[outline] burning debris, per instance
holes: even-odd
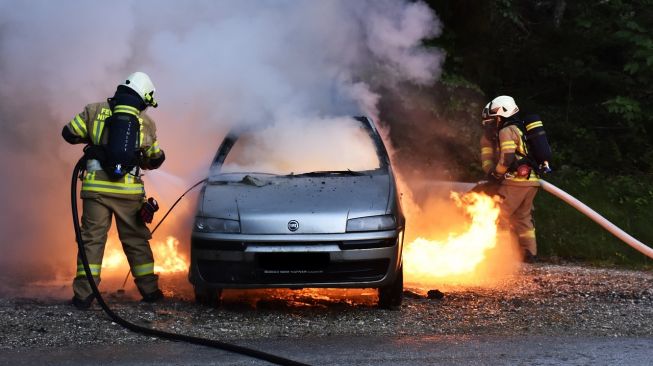
[[[429,299],[442,300],[444,297],[444,293],[437,289],[433,289],[435,290],[429,290],[427,293],[427,298]]]

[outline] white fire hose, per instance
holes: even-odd
[[[540,179],[539,182],[542,189],[562,200],[588,217],[608,231],[627,244],[653,260],[653,249],[644,244],[633,237],[581,202],[572,196],[548,182],[544,180]]]

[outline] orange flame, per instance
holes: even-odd
[[[419,237],[405,246],[404,251],[404,272],[406,284],[421,287],[431,287],[435,285],[452,284],[480,284],[484,282],[483,265],[487,263],[490,253],[497,245],[497,228],[496,223],[499,213],[498,203],[493,198],[486,195],[472,192],[462,195],[452,192],[450,196],[458,208],[464,210],[470,222],[463,232],[455,233],[449,233],[448,238],[440,241]],[[442,212],[433,212],[432,218],[442,215]]]
[[[165,242],[157,241],[152,245],[155,261],[155,272],[160,273],[166,273],[183,272],[188,270],[189,266],[187,259],[179,253],[179,242],[174,236],[168,236]]]
[[[188,271],[188,259],[179,252],[179,240],[172,236],[168,236],[165,241],[151,241],[151,247],[153,252],[155,263],[155,273],[171,273]],[[112,232],[107,241],[106,252],[103,260],[102,267],[103,273],[113,274],[115,272],[116,274],[125,273],[129,270],[129,266],[126,257],[121,248],[120,242],[116,234]]]

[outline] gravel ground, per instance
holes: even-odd
[[[444,298],[437,301],[418,295],[416,291],[406,290],[404,303],[399,311],[379,310],[374,307],[376,296],[374,290],[267,290],[226,292],[224,305],[217,309],[193,305],[185,275],[162,277],[162,285],[170,299],[160,304],[143,304],[134,299],[133,289],[123,296],[107,289],[108,301],[119,314],[139,324],[179,333],[226,340],[238,340],[281,337],[319,337],[333,335],[411,336],[434,335],[506,336],[537,335],[622,337],[653,335],[653,272],[589,268],[567,265],[524,265],[520,273],[507,279],[495,288],[451,288],[444,291]],[[96,304],[90,311],[76,311],[64,298],[69,296],[70,287],[50,285],[50,291],[38,291],[39,296],[25,295],[25,291],[5,289],[0,290],[0,349],[24,350],[84,344],[123,344],[165,342],[154,338],[138,335],[110,322]]]

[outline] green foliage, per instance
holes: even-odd
[[[637,120],[641,120],[643,116],[640,104],[637,100],[622,96],[618,96],[602,103],[606,108],[608,112],[622,118],[626,121],[631,122]]]
[[[535,218],[540,254],[545,257],[556,257],[605,264],[631,265],[653,267],[653,261],[626,245],[579,212],[545,192],[540,192],[536,199]],[[644,176],[602,176],[596,172],[576,171],[566,169],[549,178],[550,182],[567,191],[633,236],[644,243],[653,243],[653,226],[649,225],[653,208],[653,178]]]

